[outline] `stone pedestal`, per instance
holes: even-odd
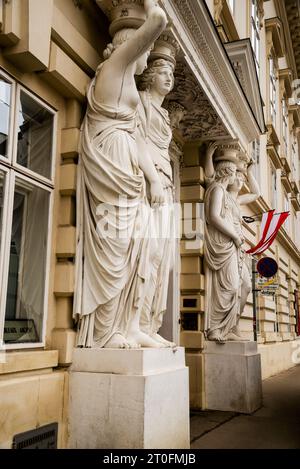
[[[232,411],[243,413],[251,413],[258,409],[262,404],[261,357],[257,350],[257,342],[228,342],[225,344],[218,344],[208,340],[205,344],[204,355],[205,391],[205,408],[213,410]]]
[[[184,348],[179,347],[175,349],[144,349],[128,350],[106,349],[75,349],[70,374],[69,405],[69,448],[103,449],[160,449],[189,449],[189,392],[188,369],[185,365]]]

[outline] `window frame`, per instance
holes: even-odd
[[[292,176],[296,182],[297,178],[297,167],[296,163],[297,159],[297,141],[294,135],[292,133],[291,136],[291,160]]]
[[[290,215],[286,220],[284,223],[284,227],[288,234],[290,235],[291,233],[291,225],[290,221],[291,213],[291,205],[289,195],[286,191],[283,191],[283,204],[284,212],[289,212],[290,214]]]
[[[259,78],[261,66],[260,61],[261,48],[260,23],[260,19],[259,17],[257,0],[250,0],[250,40],[254,54],[256,69]]]
[[[288,155],[288,132],[289,128],[288,121],[288,109],[287,102],[285,97],[283,97],[282,100],[282,136],[284,151],[285,151],[284,155],[287,159]]]
[[[270,176],[271,180],[270,189],[271,189],[270,196],[270,201],[272,205],[274,202],[274,206],[271,205],[271,208],[277,210],[278,206],[277,191],[278,184],[278,180],[277,171],[274,165],[270,162]],[[275,184],[274,185],[275,187],[273,188],[273,174],[275,175],[274,180]]]
[[[235,0],[227,0],[227,3],[230,11],[233,16],[234,16],[235,12]]]
[[[8,217],[8,199],[10,191],[10,173],[8,167],[2,166],[0,161],[0,171],[3,172],[5,180],[4,186],[3,205],[3,212],[2,216],[6,221]],[[4,270],[4,263],[5,243],[7,230],[4,229],[4,223],[2,223],[1,231],[2,230],[1,236],[0,253],[0,323],[1,321],[1,293],[3,290],[3,286],[2,284],[4,276],[3,274]],[[1,328],[0,330],[0,344],[1,342]]]
[[[268,60],[269,64],[269,100],[270,116],[271,124],[272,124],[274,128],[276,128],[277,118],[277,78],[276,73],[275,60],[273,56],[270,56]],[[271,66],[272,63],[272,68]]]
[[[257,180],[259,184],[261,180],[261,142],[259,137],[252,142],[251,148],[251,152],[252,158],[254,162],[254,168],[256,180]]]
[[[1,155],[0,156],[0,164],[4,163],[8,164],[12,162],[13,146],[14,142],[13,133],[15,119],[15,115],[16,91],[16,82],[6,73],[0,68],[0,78],[2,78],[6,81],[11,85],[10,110],[9,126],[9,130],[7,150],[7,158]]]
[[[56,121],[57,117],[56,114],[51,107],[46,104],[34,94],[26,89],[23,85],[18,85],[16,89],[16,105],[14,121],[14,129],[16,130],[18,127],[18,115],[21,96],[21,91],[25,93],[32,99],[44,108],[53,115],[52,147],[51,157],[52,161],[50,169],[50,177],[48,178],[39,174],[39,173],[33,171],[29,168],[23,166],[17,162],[17,152],[18,146],[16,137],[14,140],[12,164],[18,171],[35,179],[49,185],[54,186],[55,153],[56,144],[55,137]]]
[[[10,127],[12,145],[10,148],[11,154],[11,158],[0,158],[0,169],[5,175],[4,197],[3,208],[3,218],[5,222],[2,227],[2,240],[0,248],[0,329],[0,346],[8,350],[32,349],[45,348],[46,330],[46,325],[48,317],[48,311],[50,283],[51,250],[52,238],[51,236],[53,225],[54,189],[54,179],[55,159],[57,142],[56,138],[57,132],[57,112],[52,108],[19,83],[15,81],[14,98],[12,101],[12,106],[14,118],[12,127]],[[49,194],[49,201],[47,221],[47,244],[45,252],[45,267],[44,290],[42,310],[43,315],[39,342],[13,343],[4,343],[4,336],[5,315],[10,257],[10,246],[12,229],[14,198],[17,179],[43,190]],[[18,126],[17,120],[20,100],[19,99],[21,89],[24,92],[46,109],[53,115],[53,123],[52,146],[51,158],[52,158],[50,179],[44,177],[21,165],[16,162]],[[6,79],[6,75],[0,68],[0,75]]]

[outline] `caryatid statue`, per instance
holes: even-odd
[[[162,105],[167,95],[172,91],[174,84],[174,71],[176,63],[175,57],[179,47],[170,32],[166,31],[155,44],[150,56],[147,69],[138,79],[138,85],[141,102],[138,108],[139,119],[141,124],[138,128],[138,141],[143,145],[146,141],[146,148],[155,166],[159,178],[163,187],[165,201],[163,206],[151,206],[151,234],[155,241],[152,245],[154,250],[151,263],[149,265],[150,277],[146,295],[141,315],[141,329],[164,346],[174,346],[175,344],[166,340],[157,333],[162,325],[164,313],[166,312],[170,271],[174,265],[175,247],[175,231],[174,195],[173,174],[169,151],[172,135],[169,113]]]
[[[244,239],[240,206],[254,202],[260,195],[259,187],[252,171],[252,163],[248,165],[245,158],[240,152],[239,146],[235,144],[211,144],[207,152],[205,166],[205,173],[207,188],[205,199],[205,235],[204,246],[206,289],[206,307],[205,328],[207,339],[222,343],[230,340],[235,341],[244,340],[239,330],[238,323],[247,301],[251,288],[250,276],[245,251],[243,247]],[[246,179],[251,193],[243,195],[239,195]],[[213,154],[218,147],[217,155],[213,166]]]
[[[145,347],[160,347],[159,342],[140,329],[140,316],[144,301],[149,278],[149,265],[151,261],[151,240],[147,234],[150,212],[147,208],[145,177],[149,184],[151,203],[161,205],[164,201],[164,190],[156,168],[149,154],[138,149],[135,136],[137,129],[137,109],[140,99],[134,76],[144,73],[151,48],[168,24],[166,15],[154,0],[99,0],[99,4],[110,5],[112,22],[110,29],[113,39],[104,52],[105,60],[99,66],[87,92],[88,107],[81,131],[80,152],[78,171],[77,204],[77,222],[76,279],[74,305],[74,316],[79,322],[77,345],[84,347],[126,348]]]

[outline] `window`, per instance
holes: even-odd
[[[18,84],[0,74],[0,104],[1,108],[0,121],[1,136],[0,153],[0,342],[11,348],[41,346],[44,341],[44,326],[47,303],[47,268],[49,245],[50,211],[51,198],[53,190],[53,167],[55,112]]]
[[[297,143],[295,138],[294,137],[291,147],[291,155],[292,173],[292,179],[295,181],[297,181]]]
[[[269,60],[270,80],[270,113],[271,121],[274,127],[276,127],[276,88],[276,74],[274,60],[272,57]]]
[[[284,197],[284,211],[286,212],[290,212],[290,204],[289,199],[287,194],[285,194]],[[290,215],[285,222],[284,225],[286,230],[289,231],[290,229]]]
[[[254,53],[254,55],[256,63],[256,67],[258,76],[259,76],[260,58],[260,21],[257,0],[251,0],[251,42]]]
[[[275,169],[271,165],[271,198],[270,198],[272,206],[271,208],[273,209],[277,209],[277,173]]]
[[[254,172],[256,180],[260,183],[260,140],[259,138],[252,142],[252,158],[254,162],[255,172]]]
[[[7,81],[2,77],[0,75],[0,157],[7,158],[9,150],[9,129],[12,117],[11,114],[11,104],[12,84]]]
[[[294,233],[294,236],[295,242],[299,250],[300,244],[300,214],[298,211],[295,215]]]
[[[282,134],[283,142],[284,156],[287,157],[288,153],[288,113],[287,104],[285,99],[283,99],[282,102]]]
[[[228,5],[232,13],[233,14],[234,14],[235,2],[235,0],[227,0]]]

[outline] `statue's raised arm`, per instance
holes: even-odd
[[[113,38],[113,42],[105,52],[105,56],[107,59],[102,66],[101,77],[99,73],[96,80],[95,89],[95,96],[97,100],[103,103],[111,105],[126,105],[130,107],[136,107],[137,92],[133,76],[142,74],[147,66],[147,61],[151,48],[155,41],[167,26],[167,16],[154,0],[145,0],[144,5],[146,13],[146,20],[142,26],[138,29],[128,28],[118,31]],[[126,87],[126,94],[123,92]]]

